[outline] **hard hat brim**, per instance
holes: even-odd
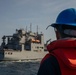
[[[76,26],[76,23],[63,23],[65,24],[61,23],[54,23],[50,25],[53,27],[55,27],[59,25],[61,26],[62,25],[74,26]]]

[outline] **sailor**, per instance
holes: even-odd
[[[56,34],[57,40],[54,41],[47,45],[47,50],[50,52],[42,59],[41,64],[38,71],[37,75],[76,75],[76,9],[72,8],[69,8],[64,10],[60,13],[59,14],[56,20],[56,23],[51,24],[50,26],[54,27],[55,32]]]

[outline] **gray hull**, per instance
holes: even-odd
[[[4,53],[3,60],[6,61],[18,61],[31,60],[40,60],[49,52],[44,51],[46,52],[39,52],[27,51],[5,51]],[[1,58],[1,60],[2,60],[2,59]]]

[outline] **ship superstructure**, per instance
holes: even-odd
[[[37,32],[35,33],[31,31],[28,31],[28,32],[23,29],[18,29],[20,30],[16,29],[16,31],[13,35],[9,36],[4,35],[2,38],[3,41],[1,45],[1,49],[0,54],[1,58],[0,59],[3,60],[22,60],[31,59],[29,60],[34,59],[40,59],[44,57],[47,52],[46,50],[45,52],[44,41],[44,37],[43,33],[40,33],[40,34]]]

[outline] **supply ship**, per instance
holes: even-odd
[[[3,61],[16,61],[20,60],[18,61],[31,60],[40,60],[41,59],[48,53],[45,46],[44,41],[44,37],[43,33],[40,33],[40,34],[37,32],[35,33],[31,31],[27,31],[23,29],[16,29],[16,32],[12,35],[4,35],[2,38],[3,42],[1,43],[0,50],[0,60]]]

